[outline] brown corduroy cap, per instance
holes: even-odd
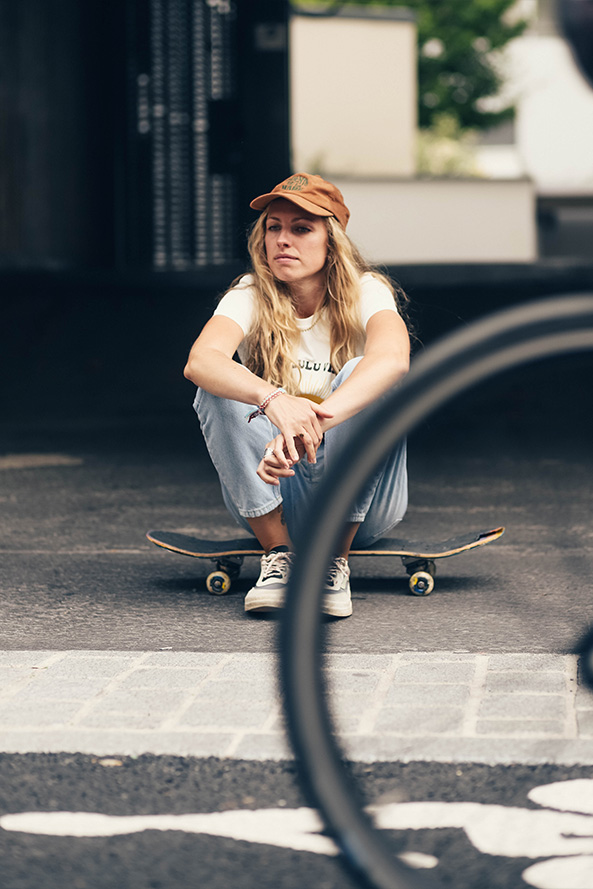
[[[350,213],[344,202],[342,194],[336,186],[317,175],[304,173],[296,173],[279,184],[269,193],[257,197],[249,204],[252,209],[263,210],[274,200],[281,198],[291,201],[303,209],[314,215],[326,217],[334,216],[342,227],[346,229]]]

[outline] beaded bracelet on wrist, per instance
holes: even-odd
[[[256,416],[265,415],[265,410],[274,398],[281,394],[286,394],[286,390],[280,387],[275,390],[264,399],[258,407],[256,411],[249,413],[246,417],[249,424]]]

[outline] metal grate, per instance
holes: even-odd
[[[137,46],[142,29],[136,27],[131,37],[136,46],[133,85],[135,91],[136,125],[134,138],[139,143],[130,155],[149,157],[150,183],[150,221],[139,217],[135,221],[144,231],[134,239],[145,244],[138,252],[155,268],[180,270],[232,261],[234,252],[235,173],[224,167],[230,152],[229,146],[217,146],[212,129],[213,109],[227,105],[234,99],[233,45],[236,14],[235,0],[148,0],[147,47]],[[148,183],[137,182],[137,191],[141,193]],[[132,169],[130,175],[141,175]]]

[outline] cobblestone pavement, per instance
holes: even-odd
[[[260,760],[283,759],[292,756],[283,730],[282,704],[277,685],[275,655],[267,653],[52,651],[0,651],[0,751],[10,753],[67,751],[101,755],[166,754]],[[549,654],[488,654],[456,652],[404,653],[391,655],[331,654],[326,664],[330,705],[341,742],[349,759],[361,761],[426,760],[448,762],[593,764],[593,694],[578,685],[576,656]]]

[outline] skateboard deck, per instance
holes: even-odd
[[[351,550],[350,555],[356,557],[399,557],[410,578],[409,585],[411,592],[420,596],[429,595],[434,587],[435,560],[451,557],[495,541],[504,533],[504,526],[494,529],[464,534],[442,541],[412,541],[391,537],[383,538],[370,546]],[[149,541],[160,547],[173,552],[200,559],[210,559],[216,566],[216,570],[210,573],[206,580],[207,589],[214,594],[225,594],[230,588],[233,580],[238,577],[245,556],[263,556],[263,551],[255,538],[243,537],[224,540],[211,540],[173,531],[150,530],[146,535]]]

